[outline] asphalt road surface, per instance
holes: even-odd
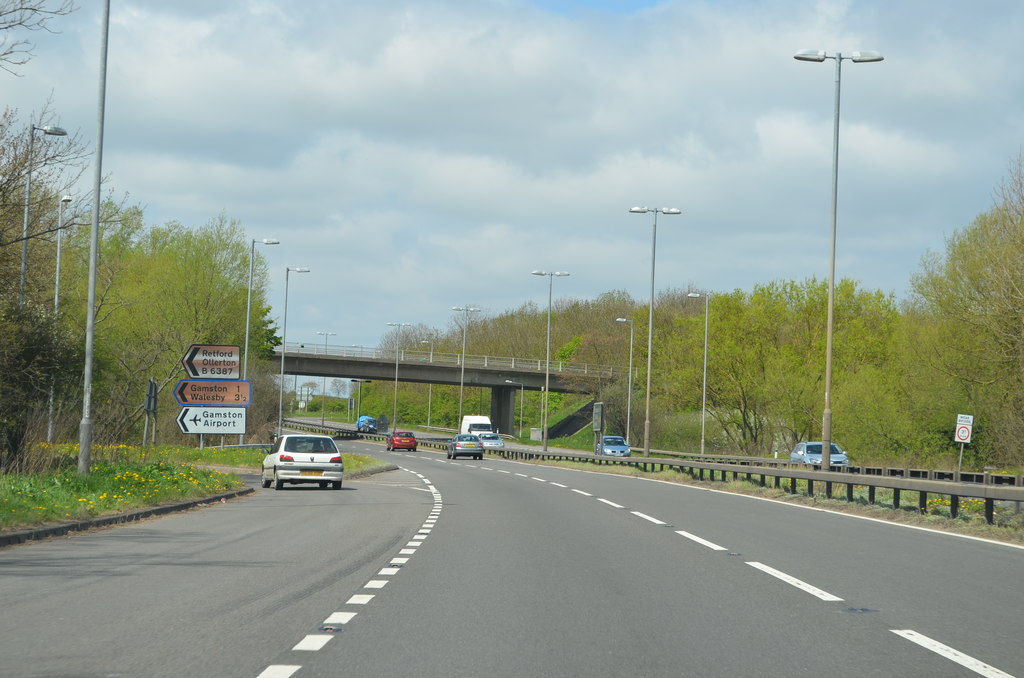
[[[343,451],[374,454],[401,469],[346,483],[341,492],[296,485],[140,523],[0,549],[0,674],[6,678],[192,677],[297,678],[349,676],[487,677],[834,676],[1024,676],[1020,618],[1024,607],[1024,549],[747,497],[657,482],[492,459],[448,461],[439,450],[387,453],[380,444],[342,440]]]

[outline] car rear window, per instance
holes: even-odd
[[[338,451],[332,439],[319,437],[293,436],[285,440],[284,450],[294,452],[333,453]]]

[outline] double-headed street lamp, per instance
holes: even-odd
[[[537,270],[531,272],[531,275],[549,277],[549,298],[547,316],[546,349],[545,372],[545,381],[542,412],[542,427],[543,451],[548,452],[548,422],[550,359],[551,341],[552,292],[553,288],[553,277],[563,277],[571,275],[566,271],[549,272]]]
[[[520,405],[519,428],[518,435],[521,439],[523,431],[523,406],[524,400],[523,396],[524,390],[524,383],[506,379],[505,383],[520,387]]]
[[[393,431],[397,423],[398,384],[399,366],[399,360],[401,348],[402,328],[412,326],[408,323],[402,323],[388,322],[387,326],[398,327],[397,343],[395,350],[395,367],[394,386],[393,415],[391,425]]]
[[[33,123],[30,128],[30,140],[27,167],[23,224],[21,261],[19,291],[19,308],[24,305],[26,283],[29,233],[29,217],[34,140],[36,131],[42,131],[45,135],[66,136],[67,132],[63,128],[56,126],[37,126]]]
[[[282,334],[281,357],[279,381],[279,404],[277,430],[277,438],[282,435],[283,413],[284,373],[285,355],[287,347],[286,335],[287,329],[287,316],[289,284],[289,272],[304,273],[310,272],[310,269],[305,267],[295,267],[297,268],[286,267],[286,281],[284,295],[284,301],[282,325]]]
[[[627,418],[625,436],[627,444],[630,438],[631,410],[631,399],[633,388],[632,382],[633,378],[633,356],[634,334],[634,323],[631,319],[623,318],[617,318],[615,322],[623,323],[627,323],[629,327],[629,334],[630,338],[629,345],[629,361],[627,385]]]
[[[326,399],[326,372],[322,378],[322,400],[321,425],[322,429],[325,425]],[[336,335],[338,333],[325,331],[318,331],[317,334],[324,336],[324,352],[325,358],[327,353],[327,345],[328,337]]]
[[[249,346],[251,315],[251,304],[254,262],[255,245],[259,242],[265,245],[277,245],[281,241],[271,238],[265,238],[258,241],[255,239],[251,239],[251,246],[249,262],[249,268],[247,288],[247,300],[245,324],[245,335],[243,355],[242,376],[243,381],[247,379],[247,367]],[[244,443],[245,434],[240,434],[239,439],[240,444]]]
[[[705,312],[704,335],[703,362],[702,401],[701,436],[700,454],[703,455],[705,451],[705,432],[706,410],[707,382],[707,375],[709,315],[709,306],[711,295],[710,293],[701,294],[690,292],[687,296],[691,298],[704,298]]]
[[[469,313],[481,312],[481,309],[467,304],[463,306],[452,307],[452,310],[465,313],[465,315],[462,326],[462,350],[460,358],[460,378],[459,401],[459,407],[457,425],[460,428],[463,414],[463,404],[464,382],[466,351],[467,332],[469,321]]]
[[[822,424],[822,467],[828,469],[831,464],[832,419],[831,400],[833,338],[834,316],[834,299],[838,173],[839,133],[841,77],[841,64],[844,59],[857,63],[874,62],[882,61],[884,57],[876,51],[864,51],[852,52],[850,56],[844,56],[838,52],[830,56],[825,51],[804,49],[797,52],[793,57],[799,61],[822,62],[827,59],[833,59],[835,63],[834,119],[832,179],[831,218],[831,237],[827,308],[827,326],[824,404]]]
[[[630,208],[629,212],[638,214],[655,213],[652,228],[652,244],[650,286],[650,296],[648,328],[647,365],[645,407],[644,438],[644,456],[649,456],[650,450],[650,412],[653,335],[653,309],[655,301],[655,271],[656,249],[656,231],[658,214],[677,215],[682,212],[677,208],[650,208],[637,206]]]

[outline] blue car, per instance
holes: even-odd
[[[603,455],[612,456],[627,457],[631,455],[631,451],[630,447],[622,436],[603,436],[601,442],[598,454]]]
[[[375,418],[365,415],[363,415],[358,418],[356,427],[358,432],[369,433],[377,433],[377,422]]]

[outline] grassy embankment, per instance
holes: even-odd
[[[77,445],[38,445],[30,453],[29,473],[0,474],[0,530],[12,530],[120,513],[177,501],[198,499],[242,488],[246,485],[236,473],[254,473],[261,465],[263,454],[259,449],[231,448],[196,448],[180,446],[135,447],[122,445],[93,447],[89,475],[77,474]],[[386,466],[386,462],[360,455],[344,454],[346,473],[350,474]]]

